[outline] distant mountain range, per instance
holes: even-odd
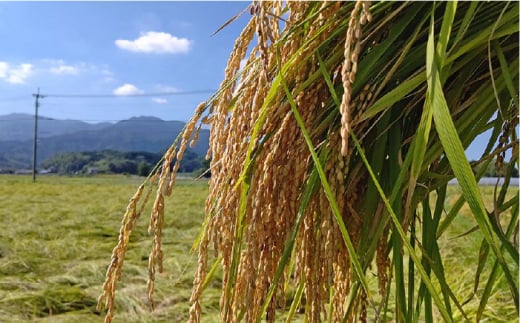
[[[0,141],[17,141],[32,140],[34,133],[34,115],[15,113],[12,114],[0,116]],[[99,123],[93,124],[81,121],[73,120],[58,120],[41,116],[38,118],[38,137],[43,138],[67,134],[80,131],[99,130],[112,125],[111,123]]]
[[[48,118],[43,116],[38,118],[38,145],[37,162],[39,163],[59,153],[66,152],[99,151],[107,149],[126,152],[149,152],[156,153],[165,151],[184,127],[185,123],[180,121],[165,121],[155,117],[141,116],[113,123],[104,123],[92,124],[76,120],[61,120]],[[0,169],[13,168],[31,168],[34,130],[34,116],[27,114],[12,114],[0,116]],[[191,150],[197,154],[202,155],[206,153],[209,145],[209,130],[202,129],[197,143]]]

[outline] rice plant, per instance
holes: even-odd
[[[204,322],[201,296],[217,267],[222,268],[221,315],[222,322],[275,322],[282,312],[288,323],[296,311],[303,311],[308,322],[394,321],[398,322],[480,320],[495,286],[504,283],[509,291],[506,300],[518,311],[518,196],[506,199],[510,176],[518,160],[518,74],[519,4],[515,2],[269,2],[255,1],[248,7],[251,19],[234,44],[219,91],[196,109],[193,119],[167,152],[162,163],[131,200],[122,225],[99,305],[104,302],[108,309],[106,321],[111,321],[116,287],[131,231],[140,212],[145,186],[156,190],[149,230],[154,239],[149,261],[149,299],[153,306],[154,273],[162,268],[161,233],[164,221],[165,196],[171,195],[178,167],[187,145],[203,123],[211,126],[209,157],[211,161],[210,193],[206,201],[206,215],[197,244],[199,256],[191,299],[190,322]],[[457,295],[450,278],[460,273],[446,271],[439,242],[463,205],[468,204],[477,226],[465,234],[477,232],[483,236],[478,257],[473,298],[478,298],[478,308],[467,310],[467,300]],[[504,183],[496,187],[492,210],[486,210],[477,183],[482,174],[472,171],[495,160],[503,171]],[[470,165],[463,150],[484,132],[491,134],[479,160]],[[457,178],[463,195],[448,214],[444,209],[448,180]],[[216,263],[208,263],[208,254],[214,252],[218,255]]]

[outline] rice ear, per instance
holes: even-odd
[[[455,174],[472,183],[475,179],[466,163],[463,170],[452,160],[462,160],[463,148],[492,126],[500,144],[490,142],[481,162],[497,156],[498,167],[505,163],[507,149],[518,153],[518,112],[513,108],[518,99],[512,82],[518,77],[518,5],[508,11],[510,3],[483,3],[355,2],[255,1],[250,7],[251,18],[234,44],[219,91],[208,101],[200,105],[155,172],[156,197],[150,219],[153,244],[149,260],[149,298],[152,305],[155,271],[162,268],[161,235],[166,197],[171,195],[180,161],[199,121],[210,126],[211,177],[205,207],[206,216],[198,246],[198,267],[194,277],[188,321],[203,322],[201,296],[217,265],[222,268],[221,321],[274,322],[284,308],[289,286],[296,287],[296,295],[289,310],[289,317],[301,306],[307,321],[358,321],[394,319],[400,321],[432,320],[439,313],[446,322],[454,321],[453,304],[467,320],[465,310],[446,281],[438,246],[427,239],[440,237],[455,215],[438,224],[444,200],[437,200],[436,219],[416,223],[418,205],[429,205],[430,193],[446,185]],[[129,205],[99,303],[106,299],[108,323],[112,319],[115,288],[129,235],[138,215],[136,202],[138,194]],[[504,259],[518,252],[510,241],[514,225],[505,231],[488,223],[481,213],[476,219],[504,273],[513,300],[518,304],[518,288]],[[431,127],[420,126],[425,104],[430,101],[443,103]],[[477,190],[465,190],[465,198],[474,205],[481,198]],[[378,288],[369,284],[371,265],[376,265]],[[208,268],[208,253],[214,251],[219,262]],[[478,308],[479,316],[487,303],[487,294]],[[419,238],[415,231],[437,231]],[[488,255],[479,266],[478,281]],[[497,270],[486,286],[493,287]],[[387,311],[389,303],[396,305],[393,314]],[[442,128],[442,121],[449,125],[449,134]],[[432,286],[434,279],[439,282],[440,291]],[[510,177],[513,166],[503,167]],[[443,9],[443,19],[434,18]],[[410,273],[405,277],[405,259]],[[494,52],[487,50],[493,40]],[[239,67],[249,53],[246,65]]]

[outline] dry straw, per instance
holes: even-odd
[[[215,250],[222,268],[221,321],[228,322],[276,321],[280,312],[288,312],[289,318],[300,308],[308,321],[381,321],[381,304],[387,304],[391,282],[391,263],[396,280],[396,317],[400,320],[414,320],[414,306],[420,309],[423,299],[435,305],[443,319],[451,321],[450,308],[446,309],[423,267],[438,250],[437,244],[426,244],[426,239],[437,239],[425,235],[422,248],[415,249],[408,241],[421,241],[414,231],[402,231],[415,225],[415,217],[399,218],[402,214],[414,214],[418,204],[429,210],[429,191],[444,189],[460,161],[452,163],[439,147],[444,147],[443,133],[431,135],[432,140],[420,143],[419,138],[428,138],[430,129],[421,123],[432,122],[423,102],[433,98],[427,96],[425,45],[429,37],[429,22],[440,24],[444,21],[432,19],[435,7],[446,11],[444,18],[449,20],[453,4],[343,2],[255,1],[248,7],[251,18],[234,44],[219,91],[206,103],[200,105],[177,143],[168,150],[151,183],[157,187],[149,225],[153,246],[149,259],[148,295],[153,308],[154,273],[162,270],[161,236],[167,197],[171,194],[179,164],[190,140],[196,141],[201,123],[211,124],[208,156],[211,160],[211,176],[205,208],[206,217],[198,249],[198,267],[194,277],[189,322],[204,322],[201,296],[208,279],[208,253]],[[441,77],[447,89],[456,89],[446,98],[457,104],[451,116],[460,130],[463,142],[471,142],[485,127],[496,111],[494,107],[479,103],[478,98],[463,94],[473,90],[486,91],[488,70],[473,67],[465,73],[478,81],[462,83],[456,74]],[[109,323],[114,313],[115,284],[119,278],[129,236],[138,216],[137,203],[143,191],[142,186],[130,202],[112,258],[100,303],[105,299],[108,311],[105,321]],[[499,147],[518,147],[514,132],[518,116],[509,108],[507,121],[497,120],[495,127],[502,130]],[[411,268],[417,268],[422,295],[415,297],[414,279],[409,281],[410,309],[405,294],[402,250],[409,252]],[[408,188],[405,183],[410,165],[422,171],[420,186]],[[463,26],[454,24],[452,31],[457,37],[480,32],[481,24]],[[484,48],[475,43],[475,51],[468,46],[449,48],[462,58]],[[376,268],[376,293],[369,288],[366,274],[373,264]],[[495,4],[485,4],[475,14],[500,12],[502,8]],[[507,38],[503,44],[509,59],[519,44]],[[506,80],[498,78],[499,93],[507,94]],[[458,11],[473,13],[473,5],[463,4]],[[420,144],[428,153],[414,154]],[[440,44],[435,55],[447,55]],[[412,203],[403,205],[409,189]],[[504,14],[502,24],[515,19]],[[435,112],[434,117],[444,121],[443,115]],[[471,124],[480,124],[482,128],[470,128]],[[419,259],[423,249],[428,256]],[[375,175],[381,182],[371,182]]]

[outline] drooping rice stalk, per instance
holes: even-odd
[[[432,321],[440,317],[449,323],[456,317],[479,320],[495,283],[503,276],[518,314],[518,243],[514,243],[518,230],[518,200],[505,198],[514,165],[518,165],[518,2],[253,2],[250,8],[251,19],[234,45],[219,92],[199,107],[176,145],[171,146],[156,174],[157,192],[149,226],[154,242],[150,258],[149,297],[152,302],[155,269],[161,270],[161,239],[166,195],[170,195],[178,166],[170,167],[176,155],[177,166],[199,120],[211,125],[209,156],[211,163],[210,192],[206,202],[206,217],[199,243],[199,267],[195,274],[190,313],[190,322],[204,321],[200,297],[213,272],[207,254],[215,250],[222,270],[221,321],[226,322],[274,321],[282,311],[290,317],[299,306],[309,321]],[[447,182],[456,177],[462,189],[461,204],[468,203],[483,238],[475,289],[480,282],[483,267],[492,266],[477,312],[470,318],[445,277],[458,273],[446,272],[437,241],[457,213],[443,214]],[[127,212],[100,302],[105,298],[108,309],[106,321],[111,321],[116,284],[133,223],[136,205],[133,198]],[[498,190],[494,210],[486,211],[477,184],[480,175],[471,169],[494,159],[504,165],[506,181]],[[480,160],[469,164],[463,150],[479,135],[489,130],[492,134]],[[370,285],[369,267],[376,266],[378,289]],[[287,292],[291,287],[297,291],[287,307]],[[248,58],[242,70],[239,61]]]

